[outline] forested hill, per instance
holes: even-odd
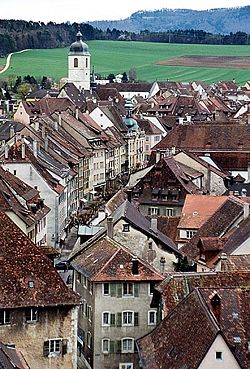
[[[4,56],[11,52],[31,48],[29,49],[38,48],[52,48],[68,46],[69,44],[75,40],[78,29],[78,24],[74,23],[73,24],[67,23],[55,24],[57,23],[50,22],[46,24],[42,22],[36,22],[20,20],[0,20],[0,56]],[[94,28],[88,24],[81,24],[81,30],[85,40],[96,39],[101,39],[103,32]]]
[[[180,30],[192,29],[201,30],[212,33],[218,33],[227,34],[231,32],[235,33],[239,31],[250,33],[250,6],[245,6],[245,7],[213,9],[211,10],[200,11],[185,9],[164,9],[152,11],[141,11],[134,13],[128,18],[122,20],[106,21],[101,21],[89,22],[93,26],[104,30],[108,28],[112,29],[115,28],[120,30],[124,30],[137,33],[143,30],[147,30],[150,32],[165,32],[169,30],[173,30],[182,29]]]

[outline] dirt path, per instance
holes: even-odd
[[[1,71],[0,69],[0,74],[1,74],[8,70],[8,68],[9,68],[12,55],[25,52],[31,49],[25,49],[17,52],[10,53],[7,57],[6,63],[4,68]]]

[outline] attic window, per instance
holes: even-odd
[[[222,360],[222,352],[220,351],[216,351],[216,360]]]
[[[233,342],[236,343],[241,343],[241,338],[237,336],[235,337],[233,337]]]
[[[33,281],[29,281],[28,284],[29,289],[30,288],[34,288],[34,282]]]
[[[130,230],[130,225],[128,224],[123,224],[123,232],[129,232]]]
[[[233,319],[238,319],[239,314],[235,312],[233,312],[232,315]]]

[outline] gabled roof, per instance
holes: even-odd
[[[48,116],[55,112],[59,112],[67,110],[70,107],[74,108],[73,107],[73,103],[67,98],[42,98],[41,100],[32,102],[22,101],[22,104],[24,108],[28,115],[32,116],[37,115],[41,115],[43,114]]]
[[[223,250],[226,254],[230,254],[237,250],[243,243],[249,239],[250,239],[250,216],[247,217],[247,218],[238,225],[237,230],[230,235],[224,244],[224,246]]]
[[[197,229],[201,227],[213,214],[228,198],[225,196],[211,196],[205,195],[187,194],[184,205],[182,211],[181,218],[178,227],[179,228]]]
[[[173,241],[161,232],[159,230],[156,234],[151,228],[151,222],[143,215],[127,200],[122,203],[111,215],[115,224],[121,219],[123,219],[134,227],[147,235],[158,243],[162,245],[164,249],[170,249],[174,253],[180,255],[181,253],[176,246]]]
[[[39,248],[34,245],[31,241],[4,213],[0,212],[0,256],[1,260],[0,265],[0,308],[3,309],[7,308],[36,307],[68,305],[75,305],[80,303],[80,299],[78,295],[68,288],[64,283],[50,261]]]
[[[141,338],[137,342],[139,349],[139,354],[142,364],[143,369],[197,369],[205,356],[208,350],[214,341],[219,332],[219,327],[213,317],[209,313],[203,300],[199,292],[195,290],[164,318],[164,319],[152,332]]]
[[[176,369],[184,368],[191,369],[198,369],[201,363],[217,336],[221,335],[238,364],[241,369],[249,369],[249,355],[248,344],[250,336],[249,333],[250,321],[248,311],[250,307],[250,288],[218,287],[216,288],[199,288],[195,289],[174,308],[152,332],[138,340],[139,352],[144,369],[152,369],[156,368],[167,369],[167,368]],[[216,308],[213,304],[213,297],[216,297]]]
[[[199,255],[199,250],[197,247],[200,237],[221,237],[225,235],[225,234],[243,214],[244,208],[244,202],[230,195],[227,199],[201,227],[189,243],[182,247],[182,252],[190,257],[194,258]]]
[[[204,124],[182,125],[177,126],[164,138],[154,147],[154,150],[163,150],[169,148],[175,147],[179,149],[189,150],[197,152],[207,150],[222,150],[226,152],[235,151],[240,151],[245,150],[250,151],[250,125],[228,124],[215,124]]]
[[[80,108],[85,104],[86,99],[83,93],[78,90],[74,83],[70,83],[68,82],[61,88],[60,93],[61,95],[62,91],[63,91],[71,102],[76,106]]]
[[[88,277],[92,282],[115,281],[144,281],[149,280],[162,281],[162,276],[157,271],[146,262],[141,259],[137,258],[138,262],[138,267],[139,273],[135,275],[132,272],[132,262],[134,255],[127,249],[108,237],[104,235],[96,241],[92,242],[88,247],[82,249],[82,250],[71,262],[74,268]]]

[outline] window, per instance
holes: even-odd
[[[148,208],[148,215],[160,215],[160,209],[157,207],[152,207]]]
[[[123,296],[133,296],[133,283],[129,282],[127,283],[123,283]]]
[[[110,312],[103,312],[102,315],[102,325],[105,326],[109,326],[110,324]]]
[[[133,369],[133,363],[120,363],[119,365],[119,369]]]
[[[133,369],[133,363],[120,363],[119,365],[119,369]]]
[[[156,283],[154,282],[150,282],[149,285],[149,294],[152,295],[153,295],[154,289]]]
[[[122,314],[122,325],[125,326],[133,326],[134,324],[134,312],[132,311],[124,311]]]
[[[122,348],[122,353],[133,353],[134,351],[134,339],[132,338],[126,338],[122,339],[122,343],[121,350]]]
[[[155,310],[152,310],[148,311],[148,325],[156,325],[157,312]]]
[[[110,339],[105,338],[103,339],[102,340],[102,352],[105,353],[109,353],[110,351]]]
[[[174,213],[173,214],[173,209],[171,208],[166,208],[166,216],[172,217]]]
[[[38,314],[37,309],[32,308],[25,310],[25,314],[26,322],[32,323],[33,322],[37,322],[38,318]]]
[[[78,67],[78,58],[74,58],[74,67]]]
[[[110,287],[109,283],[103,283],[103,295],[108,296],[110,295]]]
[[[87,69],[88,67],[88,58],[86,58],[86,65],[85,63]]]
[[[189,239],[190,239],[195,235],[196,231],[186,231],[186,238]]]
[[[92,307],[90,306],[88,306],[87,316],[89,321],[91,322],[92,320]]]
[[[56,356],[63,355],[67,353],[67,339],[57,338],[53,339],[49,339],[49,340],[44,342],[43,356],[50,357]]]
[[[0,310],[0,325],[10,324],[10,311],[8,310]]]
[[[222,352],[218,351],[216,351],[216,360],[222,360]]]
[[[129,232],[130,230],[130,225],[128,224],[123,224],[123,232]]]

